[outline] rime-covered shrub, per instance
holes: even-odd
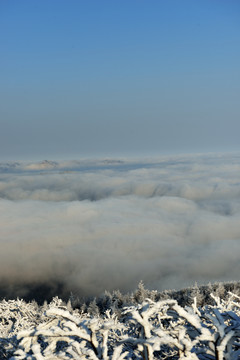
[[[128,359],[143,359],[147,360],[164,359],[236,360],[240,358],[240,299],[236,294],[230,293],[222,300],[215,293],[211,295],[213,303],[202,307],[198,306],[197,297],[193,298],[191,306],[180,306],[176,300],[172,299],[161,300],[143,299],[142,303],[125,307],[115,312],[112,306],[102,314],[98,311],[94,314],[90,314],[79,309],[73,309],[70,303],[66,304],[56,297],[51,303],[39,306],[35,303],[26,303],[21,300],[1,301],[0,306],[1,321],[0,326],[0,359],[20,360],[93,359],[115,360]],[[92,304],[94,312],[98,308],[96,299]]]

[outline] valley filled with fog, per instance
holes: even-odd
[[[13,162],[0,164],[0,236],[1,242],[0,265],[0,296],[8,298],[21,297],[28,299],[50,297],[58,295],[66,299],[72,293],[78,297],[98,296],[106,290],[118,289],[125,293],[134,290],[141,279],[147,288],[161,291],[167,289],[178,289],[192,285],[218,281],[239,280],[240,266],[239,258],[240,244],[240,154],[200,154],[198,155],[167,156],[156,158],[134,159],[86,159],[71,161]]]

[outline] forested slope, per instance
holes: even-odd
[[[30,359],[34,360],[75,359],[167,359],[228,359],[235,360],[240,358],[240,306],[239,283],[218,284],[201,287],[195,287],[176,292],[168,291],[162,293],[146,290],[141,282],[137,290],[131,294],[123,295],[119,292],[107,293],[96,299],[88,299],[85,304],[71,296],[67,304],[57,297],[50,302],[39,305],[35,302],[26,302],[22,300],[2,300],[0,304],[0,358],[13,360]]]

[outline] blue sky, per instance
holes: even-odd
[[[142,155],[171,153],[239,150],[240,115],[240,1],[168,0],[163,1],[125,0],[118,1],[92,0],[78,1],[68,0],[10,0],[0,2],[0,36],[1,48],[0,67],[1,71],[0,92],[0,159],[71,158],[91,156]]]

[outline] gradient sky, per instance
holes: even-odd
[[[216,151],[240,151],[240,1],[202,0],[147,0],[64,0],[1,0],[0,5],[0,41],[1,45],[0,68],[0,160],[38,159],[73,158],[91,156],[151,154]]]

